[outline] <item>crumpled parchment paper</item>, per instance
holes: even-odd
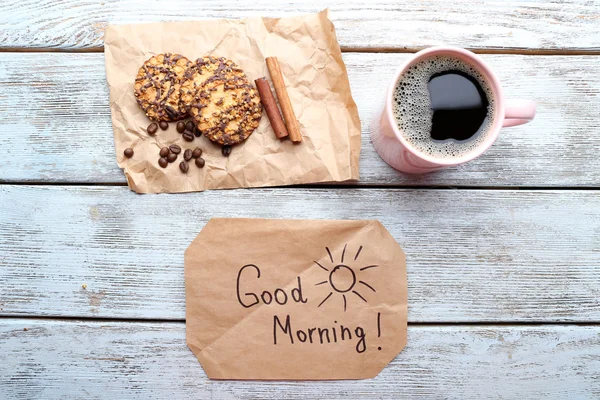
[[[335,181],[357,180],[361,130],[357,108],[351,95],[348,77],[332,22],[328,18],[328,11],[290,18],[251,18],[240,20],[204,20],[109,26],[105,34],[105,58],[117,162],[124,171],[130,188],[138,193],[185,192],[227,188],[273,186]],[[243,68],[252,84],[256,78],[266,76],[270,80],[264,59],[270,55],[278,58],[294,110],[300,125],[303,142],[297,145],[288,140],[282,142],[276,139],[264,112],[259,126],[245,142],[235,147],[228,158],[221,155],[221,148],[203,137],[187,143],[176,131],[174,122],[167,131],[159,130],[155,138],[146,134],[145,129],[151,122],[137,105],[133,91],[135,76],[142,63],[153,55],[165,52],[179,53],[192,60],[205,55],[222,56],[231,59]],[[201,147],[207,165],[201,170],[191,163],[188,174],[181,173],[178,166],[183,156],[163,170],[158,164],[160,147],[178,143],[183,149]],[[136,154],[130,159],[124,157],[123,151],[131,146]]]

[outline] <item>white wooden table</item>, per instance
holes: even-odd
[[[169,1],[113,0],[6,0],[0,15],[0,244],[0,398],[170,398],[456,398],[600,398],[600,1],[367,1],[363,0],[313,2],[262,0]],[[295,187],[221,191],[176,195],[134,195],[115,161],[103,56],[103,31],[108,23],[255,16],[283,16],[316,11],[329,5],[363,124],[360,182],[354,185]],[[409,322],[408,346],[377,378],[363,381],[305,382],[224,382],[208,380],[185,342],[183,251],[208,220],[213,216],[289,218],[380,219],[408,254]],[[506,96],[536,99],[539,113],[532,124],[504,130],[496,143],[483,157],[466,165],[418,178],[399,174],[384,164],[373,150],[366,129],[395,67],[417,49],[443,43],[466,47],[484,55],[504,83]]]

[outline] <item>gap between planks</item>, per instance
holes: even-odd
[[[412,322],[408,321],[408,326],[417,327],[468,327],[472,326],[481,327],[501,327],[524,326],[528,327],[543,326],[596,326],[600,327],[600,321],[581,321],[577,322],[557,321],[496,321],[492,323],[488,321],[450,322]],[[94,317],[76,316],[78,317],[60,316],[35,316],[14,314],[10,315],[0,315],[0,320],[6,320],[10,319],[15,320],[45,321],[68,322],[126,323],[185,323],[186,319],[160,319],[128,318]]]
[[[483,49],[466,47],[464,48],[477,54],[512,55],[533,55],[556,56],[600,56],[600,49],[552,49],[534,48],[530,49],[522,48],[491,48]],[[104,47],[97,47],[74,49],[70,49],[37,47],[33,48],[13,47],[0,47],[0,53],[53,53],[104,53]],[[379,47],[354,47],[340,46],[342,53],[415,53],[426,48],[434,46],[412,47],[397,48]]]
[[[456,185],[435,186],[427,185],[396,185],[366,184],[360,185],[349,183],[341,182],[338,184],[307,184],[280,186],[247,187],[228,189],[210,189],[213,190],[237,190],[244,189],[248,190],[261,189],[273,189],[277,190],[300,189],[358,189],[381,190],[399,189],[408,190],[487,190],[510,191],[518,190],[527,191],[591,191],[600,190],[600,186],[563,186],[559,187],[549,186],[490,186]],[[0,187],[5,186],[42,186],[87,187],[127,187],[127,182],[56,182],[34,181],[0,181]],[[178,194],[176,193],[166,193],[169,194]]]

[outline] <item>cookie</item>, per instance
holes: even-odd
[[[232,79],[236,76],[241,77],[245,77],[243,70],[236,65],[233,61],[221,57],[205,56],[190,64],[189,68],[185,71],[184,76],[181,82],[181,87],[180,108],[188,110],[198,92],[207,81],[214,80],[219,78],[226,79]]]
[[[178,54],[164,53],[152,57],[145,62],[139,70],[135,80],[134,90],[137,101],[140,106],[151,120],[160,121],[175,121],[186,117],[186,110],[181,108],[180,101],[180,84],[185,72],[188,68],[190,64],[189,60],[183,56]]]
[[[231,79],[219,75],[208,79],[197,93],[188,111],[190,115],[194,120],[202,134],[212,141],[224,145],[235,145],[247,139],[258,126],[262,113],[262,105],[257,91],[249,82],[245,75],[235,76]]]

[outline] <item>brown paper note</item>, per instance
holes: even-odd
[[[185,252],[186,316],[187,343],[211,379],[304,380],[356,379],[374,377],[405,347],[407,332],[407,288],[405,254],[379,221],[276,220],[256,219],[211,219]]]
[[[117,162],[124,171],[130,188],[138,193],[185,192],[219,188],[254,187],[335,181],[357,180],[361,128],[356,105],[352,98],[347,74],[333,25],[325,12],[291,18],[252,18],[240,20],[209,20],[109,26],[105,35],[105,61]],[[222,156],[220,148],[205,138],[196,138],[192,143],[184,142],[172,123],[167,132],[159,130],[155,138],[144,133],[150,122],[137,104],[133,92],[135,76],[142,63],[153,55],[164,52],[179,53],[192,60],[205,55],[223,56],[236,62],[246,73],[250,81],[269,75],[265,62],[265,57],[274,56],[278,58],[303,138],[302,144],[296,146],[288,140],[282,142],[276,139],[264,112],[259,126],[244,143],[235,147],[228,158]],[[158,164],[160,147],[177,144],[185,148],[202,147],[206,165],[202,170],[191,165],[188,174],[181,173],[177,165],[183,158],[163,169]],[[130,159],[123,157],[123,151],[130,146],[136,154]]]

